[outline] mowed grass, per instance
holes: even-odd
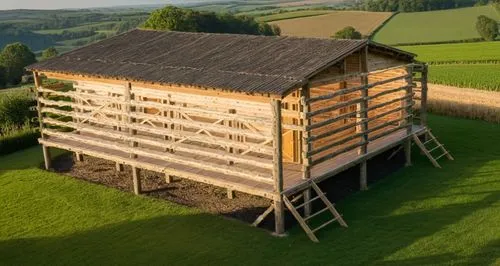
[[[295,18],[308,17],[327,14],[333,11],[321,10],[303,10],[302,11],[298,11],[279,13],[270,15],[260,16],[255,19],[259,21],[268,22],[282,20]]]
[[[348,26],[352,26],[365,35],[369,34],[392,15],[390,12],[376,12],[354,11],[333,11],[327,14],[308,17],[281,20],[271,23],[279,26],[282,31],[282,35],[291,36],[306,37],[329,38],[338,31]]]
[[[474,43],[464,43],[446,44],[426,45],[404,46],[397,47],[400,49],[414,53],[418,55],[417,60],[430,63],[468,63],[494,61],[500,61],[500,42],[476,42]]]
[[[490,265],[500,263],[500,149],[494,144],[500,142],[500,125],[430,115],[430,126],[455,156],[455,161],[442,161],[443,169],[433,168],[429,162],[415,150],[413,167],[405,168],[372,185],[368,191],[356,193],[336,204],[350,226],[346,229],[333,225],[318,233],[320,244],[313,244],[298,226],[293,227],[287,238],[276,238],[262,230],[253,228],[240,222],[202,213],[198,210],[147,197],[139,196],[37,169],[42,156],[38,147],[0,158],[0,200],[2,207],[0,214],[0,257],[4,265],[94,265],[98,264],[143,265],[320,265],[369,265],[373,264],[392,265]]]
[[[471,88],[495,91],[500,91],[500,64],[456,64],[454,65],[431,65],[429,69],[429,82],[438,84],[442,84],[466,88]]]
[[[482,6],[476,7],[436,11],[408,13],[400,13],[395,16],[374,35],[374,41],[392,45],[399,44],[439,42],[480,38],[475,27],[475,24],[478,16],[485,15],[496,20],[500,20],[500,14],[491,6]]]

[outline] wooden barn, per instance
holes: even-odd
[[[444,157],[452,158],[432,135],[429,141],[421,142],[417,136],[429,134],[425,124],[426,102],[426,66],[415,63],[413,54],[365,40],[336,40],[201,33],[166,32],[144,30],[134,30],[30,66],[35,76],[40,124],[42,135],[39,141],[43,147],[46,169],[51,167],[49,146],[75,152],[78,160],[83,154],[115,161],[118,171],[123,171],[123,165],[131,165],[135,193],[141,193],[140,168],[164,173],[167,183],[175,176],[226,188],[229,196],[238,191],[271,199],[274,204],[255,221],[256,226],[267,215],[274,212],[276,234],[284,233],[284,210],[288,208],[312,240],[317,241],[314,232],[335,221],[348,226],[316,184],[351,167],[360,165],[360,189],[367,189],[367,159],[399,146],[404,147],[407,165],[411,164],[410,153],[412,141],[416,142],[437,166],[427,142],[435,142]],[[313,230],[307,221],[323,212],[331,212],[334,218]],[[73,82],[72,90],[45,86],[43,77]],[[325,208],[312,213],[311,201],[323,201]]]

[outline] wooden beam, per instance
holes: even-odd
[[[413,98],[407,98],[405,102],[404,106],[406,106],[406,128],[407,138],[404,144],[405,158],[405,166],[412,166],[411,157],[412,132],[413,122],[413,117],[412,113],[413,111],[412,107],[413,103]],[[408,73],[408,77],[406,79],[407,86],[406,89],[406,95],[413,95],[413,66],[408,66],[407,69]]]
[[[312,149],[312,142],[310,139],[311,135],[311,131],[310,127],[312,122],[311,118],[303,118],[302,123],[305,129],[302,134],[302,179],[305,180],[309,179],[311,176],[311,158],[310,153]],[[299,90],[300,96],[300,101],[302,108],[302,113],[310,113],[310,105],[309,101],[310,95],[310,87],[306,84]],[[310,202],[311,194],[311,189],[309,188],[303,191],[304,202]],[[311,212],[311,203],[307,203],[304,207],[304,216],[306,217],[310,216]]]
[[[134,193],[137,195],[141,194],[142,190],[140,176],[140,169],[134,166],[132,168],[133,187]]]
[[[420,116],[420,121],[422,126],[426,127],[427,125],[427,109],[428,89],[428,65],[424,63],[423,67],[421,81],[421,95]]]
[[[44,145],[42,145],[43,157],[44,157],[45,169],[48,170],[51,168],[51,154],[48,146]]]
[[[281,100],[271,100],[273,115],[273,128],[272,132],[273,138],[273,170],[274,190],[279,199],[280,200],[274,200],[275,222],[275,232],[278,236],[284,234],[285,230],[285,215],[283,199],[281,193],[283,190],[283,171],[282,148],[282,135],[281,104]]]
[[[227,189],[227,195],[228,199],[234,199],[235,195],[235,194],[234,190],[230,189]]]
[[[116,171],[119,172],[123,172],[124,170],[124,165],[122,163],[116,162],[115,167],[116,167]]]
[[[75,157],[77,162],[82,162],[83,160],[83,154],[76,152],[75,153]]]

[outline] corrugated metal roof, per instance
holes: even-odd
[[[181,84],[235,90],[244,92],[269,93],[283,96],[291,88],[299,86],[312,74],[367,44],[367,40],[337,40],[284,37],[277,37],[229,34],[195,33],[142,30],[137,29],[114,37],[29,66],[29,70],[91,75],[168,84]]]

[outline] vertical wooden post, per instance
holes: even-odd
[[[235,121],[233,120],[225,120],[223,124],[227,127],[235,127]],[[226,133],[226,138],[231,140],[235,140],[237,138],[235,138],[236,136],[232,134]],[[235,151],[233,147],[227,145],[226,150],[229,153],[234,153]],[[230,109],[229,108],[228,113],[233,114],[237,113],[235,109]],[[230,165],[234,164],[234,162],[228,159],[227,164]]]
[[[235,195],[234,190],[230,189],[227,189],[227,197],[230,199],[234,199]]]
[[[407,67],[408,77],[406,80],[407,86],[406,90],[406,94],[408,97],[405,102],[405,113],[407,117],[406,122],[406,133],[407,137],[404,143],[405,159],[405,166],[411,166],[411,152],[412,136],[411,138],[412,132],[413,120],[412,107],[413,97],[409,97],[413,92],[413,66],[411,65]]]
[[[76,161],[81,162],[83,161],[83,154],[79,153],[80,152],[75,152]]]
[[[43,156],[44,156],[45,169],[48,170],[51,168],[51,154],[48,146],[42,145]]]
[[[311,132],[308,128],[311,124],[311,119],[306,116],[310,111],[310,103],[308,103],[310,96],[310,89],[308,83],[299,89],[301,106],[301,114],[303,115],[302,122],[303,127],[302,140],[302,179],[306,180],[310,179],[310,174],[311,156],[309,156],[309,153],[312,149],[312,144],[310,140]],[[311,189],[309,188],[303,191],[303,196],[304,202],[310,202],[311,196]],[[311,203],[304,204],[304,216],[306,217],[310,216],[311,212]]]
[[[165,179],[166,183],[172,183],[173,181],[173,176],[166,173],[165,175]]]
[[[124,165],[118,162],[116,162],[115,168],[116,166],[116,171],[121,172],[124,170]]]
[[[368,54],[368,48],[367,45],[360,55],[361,59],[361,63],[360,68],[362,73],[361,80],[362,85],[366,87],[361,90],[361,96],[363,100],[359,105],[359,111],[358,118],[360,122],[359,130],[362,135],[361,140],[364,144],[359,147],[358,153],[360,156],[364,156],[367,154],[368,146],[368,141],[369,137],[367,132],[368,130],[368,100],[369,94],[367,86],[369,82],[368,77],[368,64],[367,60]],[[367,161],[365,157],[360,164],[360,190],[368,190],[367,169]]]
[[[275,193],[278,199],[274,199],[275,225],[275,233],[278,235],[284,234],[285,230],[285,225],[284,221],[285,217],[283,198],[282,194],[283,188],[283,176],[282,153],[282,133],[281,110],[281,100],[274,99],[272,100],[273,122],[273,128],[272,132],[273,138],[273,171],[274,187]]]
[[[127,112],[128,116],[127,120],[129,127],[129,136],[137,135],[137,131],[131,127],[134,122],[135,124],[135,118],[131,117],[131,113],[135,111],[135,107],[132,107],[131,102],[134,98],[134,96],[131,92],[131,83],[127,82],[125,90],[125,99],[127,108]],[[131,141],[130,144],[131,147],[137,147],[138,143],[134,141]],[[129,154],[130,158],[136,158],[137,156],[136,154],[132,153]]]
[[[41,135],[41,139],[46,139],[46,137],[43,131],[44,127],[43,120],[43,114],[41,111],[43,105],[40,101],[41,98],[43,98],[43,94],[39,90],[42,85],[42,83],[38,72],[34,72],[33,75],[34,75],[34,79],[36,95],[37,105],[37,109],[39,124],[39,130]],[[45,169],[48,170],[51,168],[51,154],[48,146],[42,145],[42,150],[44,159]]]
[[[420,117],[420,121],[422,126],[427,127],[427,109],[428,89],[428,83],[427,85],[428,79],[428,66],[427,64],[423,64],[422,68],[421,85],[421,96]]]
[[[141,192],[142,191],[140,178],[140,169],[133,166],[132,169],[133,181],[133,185],[134,193],[137,195],[139,195]]]

